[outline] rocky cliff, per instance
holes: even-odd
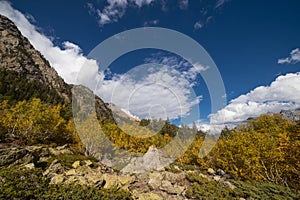
[[[71,108],[72,95],[71,90],[72,86],[65,83],[63,79],[58,74],[50,65],[48,61],[31,45],[27,38],[24,37],[12,21],[6,17],[0,15],[0,77],[1,81],[0,88],[1,93],[0,98],[8,99],[14,101],[27,100],[34,97],[39,98],[48,103],[56,104],[60,103],[66,105]],[[105,121],[113,122],[113,119],[111,111],[100,98],[96,97],[95,101],[97,114],[98,118],[101,118]]]

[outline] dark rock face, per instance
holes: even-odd
[[[48,89],[54,91],[61,100],[65,103],[70,103],[70,94],[71,96],[70,88],[50,65],[48,61],[36,50],[33,47],[30,43],[27,38],[25,38],[17,28],[12,21],[5,17],[0,15],[0,69],[12,73],[22,79],[26,79],[29,84],[34,82],[39,83]]]

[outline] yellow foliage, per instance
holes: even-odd
[[[275,114],[273,115],[261,115],[258,119],[250,121],[246,126],[239,127],[224,136],[221,137],[213,151],[210,155],[208,159],[211,165],[224,170],[236,177],[247,179],[261,180],[288,185],[295,187],[297,185],[296,182],[300,180],[299,165],[299,152],[300,142],[299,144],[300,126],[285,119],[280,114]]]

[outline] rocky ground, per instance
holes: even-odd
[[[8,144],[0,144],[0,167],[12,167],[17,166],[29,170],[33,170],[36,168],[42,168],[44,177],[52,184],[73,184],[88,185],[97,188],[109,188],[116,186],[125,190],[130,191],[134,199],[143,199],[147,200],[152,199],[187,199],[186,192],[191,183],[187,178],[187,174],[195,174],[206,179],[217,183],[232,190],[236,188],[228,179],[230,177],[221,170],[216,171],[210,168],[207,170],[207,174],[203,174],[197,170],[182,171],[178,166],[173,166],[172,170],[166,170],[147,172],[136,174],[125,173],[119,172],[100,164],[91,158],[82,156],[77,156],[75,151],[67,145],[56,147],[34,146],[18,147],[20,146],[13,147]]]
[[[138,173],[133,173],[118,171],[101,164],[95,158],[85,156],[72,147],[67,145],[55,147],[47,146],[15,146],[11,144],[0,144],[0,199],[110,199],[125,199],[154,200],[165,199],[169,200],[192,199],[238,199],[236,200],[271,199],[279,200],[286,199],[299,199],[298,192],[276,184],[260,182],[234,180],[221,169],[215,170],[211,168],[204,170],[190,166],[182,166],[174,164],[164,169]]]

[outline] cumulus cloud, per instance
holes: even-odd
[[[250,92],[246,94],[242,95],[237,98],[232,100],[226,107],[220,110],[216,113],[210,115],[210,121],[211,125],[219,125],[223,124],[225,125],[236,124],[243,121],[248,119],[250,117],[256,117],[263,113],[274,112],[278,112],[285,109],[295,109],[300,107],[300,86],[300,73],[290,73],[278,77],[268,86],[261,86],[256,88]]]
[[[90,3],[87,4],[88,10],[89,8],[89,13],[92,14],[96,13],[99,19],[99,25],[102,26],[106,24],[108,24],[116,22],[121,18],[123,17],[126,12],[126,9],[130,6],[136,6],[140,8],[140,7],[151,4],[154,0],[107,0],[107,4],[102,10],[100,9],[96,9],[94,5]]]
[[[205,66],[200,63],[196,63],[189,61],[183,59],[178,56],[168,55],[164,55],[161,53],[156,53],[158,54],[153,54],[153,56],[149,58],[146,58],[145,61],[147,63],[157,63],[172,67],[173,68],[181,72],[182,76],[186,79],[190,81],[190,85],[191,87],[195,85],[195,81],[197,76],[202,72],[210,68],[208,67],[210,66]]]
[[[79,46],[68,41],[65,41],[63,44],[64,49],[54,45],[51,40],[44,35],[38,32],[37,28],[29,22],[27,18],[28,14],[26,16],[17,10],[13,9],[9,2],[5,1],[0,1],[0,14],[4,15],[13,21],[24,36],[29,39],[34,48],[41,52],[44,57],[49,61],[51,65],[58,73],[67,83],[76,83],[76,76],[84,63],[87,70],[86,77],[82,76],[81,82],[79,83],[86,85],[91,85],[91,82],[96,82],[99,78],[97,74],[98,66],[95,60],[90,60],[82,55],[81,50]]]
[[[121,108],[127,110],[132,114],[141,118],[151,118],[174,119],[188,116],[195,105],[199,104],[202,97],[195,94],[193,88],[197,75],[209,68],[198,63],[194,63],[193,65],[187,61],[177,56],[164,55],[160,53],[158,53],[149,58],[145,59],[145,64],[139,66],[122,75],[116,75],[111,78],[111,80],[105,80],[96,92],[107,102],[111,102]]]
[[[285,58],[282,58],[278,60],[278,64],[294,64],[300,62],[300,49],[298,48],[295,49],[290,52],[290,56]]]
[[[110,102],[123,109],[127,110],[132,114],[137,116],[140,118],[158,118],[167,119],[165,118],[175,119],[183,116],[187,116],[193,106],[198,104],[201,98],[201,97],[194,94],[189,82],[184,75],[174,68],[164,65],[158,64],[148,64],[142,65],[131,70],[125,74],[111,80],[105,80],[101,86],[97,91],[106,102]]]

